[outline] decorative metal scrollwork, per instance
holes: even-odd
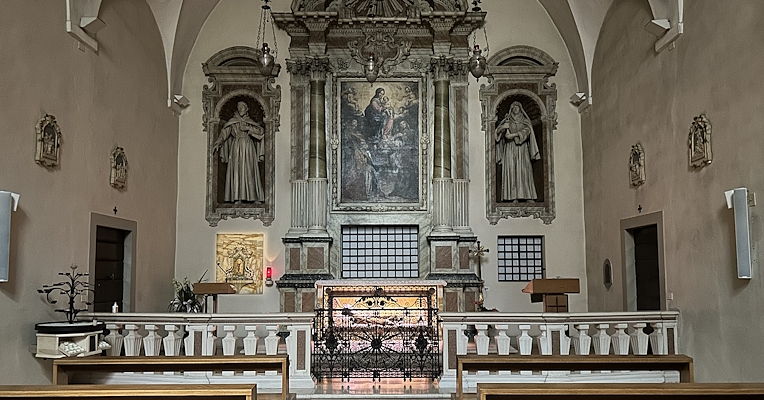
[[[314,349],[311,367],[315,379],[364,377],[375,379],[401,377],[405,379],[422,378],[438,379],[442,371],[440,362],[439,333],[435,290],[429,287],[411,287],[391,289],[371,288],[337,288],[327,291],[326,308],[316,310],[317,315],[314,321]]]

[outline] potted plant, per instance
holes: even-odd
[[[167,311],[191,313],[198,313],[202,311],[203,305],[200,299],[200,296],[194,294],[192,286],[186,276],[181,283],[173,278],[173,283],[175,290],[175,298],[170,303]]]

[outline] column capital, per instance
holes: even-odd
[[[334,68],[328,57],[322,56],[305,56],[307,57],[296,59],[286,59],[288,73],[289,72],[294,75],[303,75],[307,76],[314,81],[325,81],[327,73],[331,72]]]
[[[439,57],[432,57],[430,60],[430,72],[433,73],[434,80],[449,80],[458,77],[460,78],[465,76],[468,72],[468,64],[464,61],[455,59],[453,56],[440,55]]]

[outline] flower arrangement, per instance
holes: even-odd
[[[170,303],[168,307],[168,311],[178,312],[193,313],[201,312],[203,305],[200,299],[200,296],[194,295],[192,287],[187,277],[181,283],[173,278],[173,283],[175,290],[175,298]]]

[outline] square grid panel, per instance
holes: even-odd
[[[342,226],[342,278],[418,278],[418,226]]]
[[[529,281],[533,279],[545,278],[545,266],[543,260],[543,237],[539,236],[499,236],[497,249],[498,259],[498,281]]]

